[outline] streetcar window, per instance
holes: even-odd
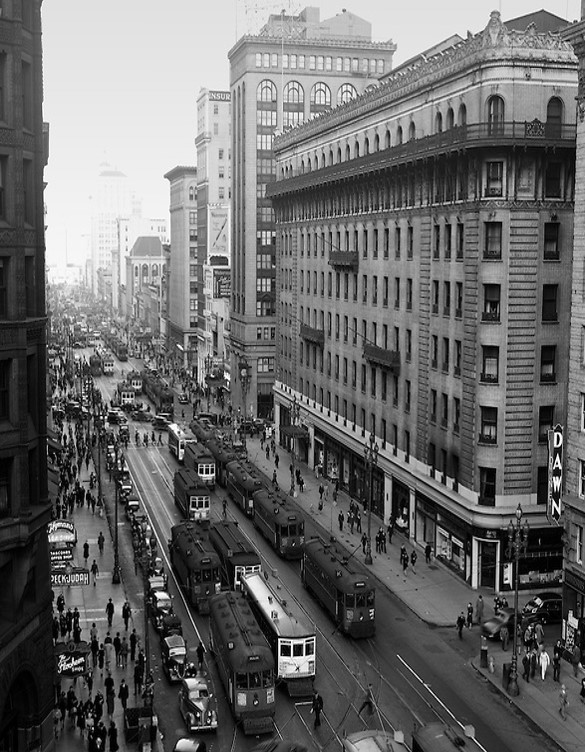
[[[368,606],[372,606],[374,605],[375,597],[375,592],[374,590],[370,590],[366,595],[367,599],[367,604]]]
[[[315,646],[314,639],[310,639],[305,642],[305,655],[309,656],[310,655],[314,655],[315,650]]]
[[[351,608],[355,607],[355,598],[354,594],[350,593],[347,593],[345,597],[345,603],[346,607]]]
[[[356,595],[356,607],[361,608],[365,607],[366,603],[366,598],[365,594],[361,593],[357,594]]]
[[[293,646],[293,656],[296,657],[302,657],[303,655],[303,647],[304,647],[302,643],[295,643]]]
[[[280,652],[281,656],[286,657],[290,657],[291,655],[291,643],[289,642],[281,642],[281,648]]]
[[[236,672],[236,689],[248,689],[248,674]]]
[[[273,681],[272,670],[266,670],[262,672],[262,677],[263,687],[270,687],[273,683]]]
[[[198,584],[201,583],[201,572],[202,571],[198,570],[194,573],[195,580],[195,584],[196,582]]]

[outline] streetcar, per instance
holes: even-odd
[[[168,413],[172,416],[174,409],[174,394],[157,374],[145,368],[141,373],[143,393],[152,401],[155,409],[155,413]]]
[[[105,352],[102,358],[102,367],[104,375],[114,375],[114,359],[111,353]]]
[[[209,598],[220,591],[221,587],[220,576],[220,562],[219,557],[208,538],[207,531],[197,524],[189,521],[171,527],[171,537],[169,541],[169,552],[172,565],[180,585],[186,595],[189,602],[202,614],[209,614]]]
[[[298,559],[302,558],[305,530],[304,517],[293,503],[281,492],[263,488],[253,493],[253,524],[262,534],[281,557],[287,559]]]
[[[170,452],[175,456],[180,463],[184,463],[185,451],[188,444],[197,442],[196,441],[195,437],[185,431],[182,427],[175,423],[171,423],[168,427],[168,444]]]
[[[126,380],[132,387],[135,390],[136,394],[140,394],[142,392],[143,384],[141,374],[137,371],[133,370],[128,373]]]
[[[196,521],[205,525],[209,524],[210,514],[210,494],[209,489],[206,485],[202,483],[197,474],[190,470],[182,468],[176,471],[174,477],[174,498],[175,504],[182,514],[187,520]]]
[[[225,445],[221,439],[217,438],[211,438],[206,441],[207,448],[214,458],[216,474],[216,480],[219,485],[225,488],[227,481],[227,463],[237,460],[237,455],[229,446]]]
[[[236,722],[240,723],[245,734],[272,733],[275,702],[274,658],[265,637],[255,619],[249,604],[241,592],[223,592],[210,597],[210,650],[216,661],[218,672],[223,683]]]
[[[199,442],[205,443],[216,436],[216,431],[212,424],[208,420],[193,419],[189,424],[190,429]]]
[[[309,625],[299,608],[293,608],[291,603],[260,573],[254,573],[241,577],[242,590],[247,597],[259,625],[267,639],[275,658],[276,682],[283,682],[286,686],[290,696],[298,697],[312,695],[316,669],[316,627]]]
[[[221,563],[223,584],[230,590],[241,590],[241,579],[243,575],[261,571],[261,561],[255,548],[238,527],[237,522],[225,520],[211,524],[209,532],[210,540],[219,556]]]
[[[229,496],[242,510],[247,516],[253,517],[253,494],[257,491],[264,487],[261,479],[255,466],[249,463],[241,461],[234,461],[226,464],[226,487]]]
[[[367,573],[343,546],[334,541],[327,543],[318,537],[305,541],[301,569],[301,579],[304,585],[324,607],[342,632],[356,638],[364,638],[373,636],[375,632],[375,586]]]
[[[103,375],[103,367],[102,358],[96,352],[90,356],[89,360],[90,370],[91,375],[95,377]]]
[[[184,457],[184,463],[186,467],[195,471],[206,485],[211,489],[215,488],[216,471],[214,458],[210,451],[202,444],[190,442],[185,446]]]
[[[441,722],[433,722],[420,727],[413,733],[412,742],[412,752],[453,752],[464,749],[470,752],[478,752],[482,748],[475,742],[475,728],[470,725],[464,727],[460,730]]]
[[[404,735],[402,731],[398,730],[392,732],[373,729],[355,732],[347,735],[343,740],[343,748],[344,752],[406,752],[407,748],[404,744]]]

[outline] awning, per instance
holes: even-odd
[[[47,433],[47,443],[48,449],[57,452],[63,452],[63,446],[57,438],[57,434],[49,429]]]
[[[307,440],[309,437],[309,432],[305,427],[296,425],[281,425],[279,428],[281,435],[291,437],[297,439],[303,439]]]

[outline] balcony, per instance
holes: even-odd
[[[364,358],[369,362],[391,371],[397,375],[400,371],[400,356],[399,352],[387,350],[372,344],[364,344],[363,351]]]
[[[337,268],[350,268],[357,270],[359,266],[359,255],[357,252],[345,251],[330,251],[328,262],[330,266]]]
[[[300,324],[300,334],[301,338],[305,340],[321,346],[323,346],[325,338],[324,330],[312,327],[305,324]]]

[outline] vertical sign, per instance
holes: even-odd
[[[561,515],[562,482],[563,478],[563,427],[558,423],[553,429],[548,431],[548,485],[547,508],[547,517],[549,522],[559,524]]]

